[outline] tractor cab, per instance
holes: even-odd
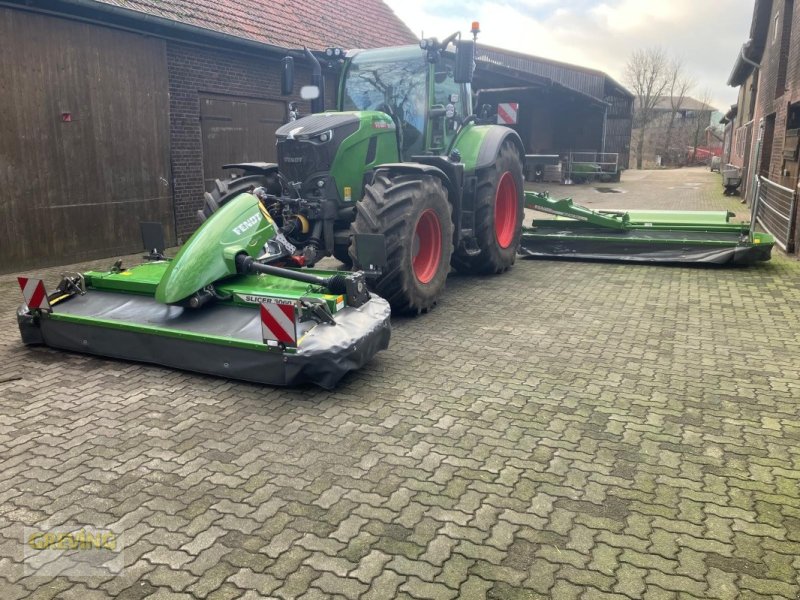
[[[471,112],[469,82],[457,82],[455,78],[456,57],[453,53],[439,52],[433,57],[423,47],[409,46],[405,47],[355,51],[348,54],[340,86],[338,106],[339,111],[379,111],[388,114],[396,124],[400,160],[409,161],[415,155],[444,153],[454,138],[460,124]]]

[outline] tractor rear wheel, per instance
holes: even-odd
[[[255,175],[247,175],[240,177],[221,179],[215,180],[214,190],[204,193],[204,204],[201,210],[198,210],[197,214],[200,221],[204,221],[228,201],[243,193],[251,193],[256,187],[264,187],[269,190],[277,184],[274,179],[264,175],[257,174]]]
[[[459,272],[481,274],[503,273],[514,264],[520,240],[524,212],[524,188],[522,163],[515,145],[507,140],[501,147],[494,165],[479,172],[475,203],[475,234],[480,253],[473,257],[460,252],[453,257],[453,265]]]
[[[453,227],[450,204],[442,181],[433,175],[403,175],[391,178],[379,173],[371,185],[366,186],[364,197],[357,205],[356,218],[351,227],[353,233],[384,234],[386,243],[387,261],[386,270],[373,287],[376,292],[388,300],[395,312],[417,314],[426,312],[435,306],[444,288],[450,265],[453,248]],[[351,244],[350,253],[356,267],[355,247]]]

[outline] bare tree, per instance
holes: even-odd
[[[695,84],[694,79],[685,72],[683,61],[679,58],[673,58],[669,64],[665,92],[669,94],[670,106],[671,110],[668,122],[662,150],[662,156],[667,156],[672,143],[676,117],[683,107],[686,98]]]
[[[713,110],[709,105],[711,98],[711,92],[707,87],[702,93],[700,100],[702,106],[697,115],[694,132],[692,158],[692,163],[695,164],[696,162],[697,149],[699,144],[701,135],[710,125],[710,117]]]
[[[639,135],[637,142],[637,170],[642,168],[645,135],[648,127],[656,116],[655,108],[668,84],[669,61],[665,52],[660,48],[654,47],[634,51],[630,57],[626,66],[625,73],[626,81],[635,95],[636,109],[634,113],[634,127],[638,129]]]

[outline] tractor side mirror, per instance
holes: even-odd
[[[460,40],[456,42],[454,77],[455,83],[471,83],[475,69],[475,42],[471,40]]]
[[[292,94],[294,85],[294,59],[288,55],[282,59],[282,62],[281,95],[287,96]]]

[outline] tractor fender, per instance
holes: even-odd
[[[250,162],[248,163],[234,163],[223,165],[222,169],[226,170],[233,169],[240,169],[249,174],[268,175],[278,171],[279,167],[276,163],[256,162]]]
[[[524,162],[525,151],[524,146],[518,134],[514,130],[504,126],[494,125],[479,125],[469,124],[459,133],[453,147],[460,152],[467,173],[473,173],[478,170],[492,166],[496,160],[500,148],[506,140],[512,141],[520,155],[520,159]]]
[[[409,174],[432,175],[441,179],[448,193],[451,203],[457,202],[461,195],[458,183],[452,180],[443,170],[434,165],[412,162],[407,163],[389,163],[383,164],[376,168],[373,177],[382,172],[388,172],[394,174]]]
[[[492,166],[495,162],[502,144],[507,140],[512,141],[520,155],[520,159],[524,165],[525,153],[524,145],[518,133],[514,130],[508,127],[497,125],[489,126],[489,130],[484,137],[478,153],[475,167],[476,170]]]

